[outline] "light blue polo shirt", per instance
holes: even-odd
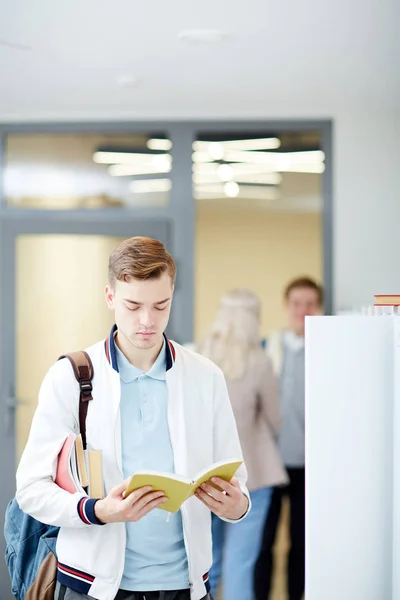
[[[124,478],[131,476],[136,470],[145,469],[174,472],[174,463],[167,418],[168,395],[166,381],[166,351],[164,338],[164,345],[157,359],[149,371],[143,372],[131,364],[116,346],[116,353],[121,382],[122,463]],[[124,571],[120,589],[132,591],[147,591],[176,590],[189,588],[188,562],[184,542],[181,512],[168,515],[167,511],[155,509],[139,521],[126,524],[127,539]]]

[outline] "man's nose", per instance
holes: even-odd
[[[140,322],[144,327],[149,328],[153,325],[153,317],[151,311],[143,311],[141,314],[140,318]]]

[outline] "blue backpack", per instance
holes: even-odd
[[[4,530],[6,545],[5,559],[10,575],[12,592],[17,600],[54,600],[57,571],[56,543],[59,528],[42,523],[22,511],[15,498],[10,501],[6,510]],[[88,401],[92,400],[92,381],[94,372],[91,360],[86,352],[77,352],[59,357],[69,359],[80,387],[79,417],[80,429],[84,449],[86,449],[86,419],[88,407]]]

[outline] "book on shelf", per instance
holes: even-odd
[[[70,433],[65,440],[58,457],[58,462],[56,472],[55,483],[60,487],[70,493],[74,493],[79,492],[83,494],[87,494],[91,497],[100,498],[104,497],[104,490],[102,472],[102,458],[100,450],[88,450],[84,451],[81,435]]]
[[[217,489],[221,488],[209,481],[213,477],[218,477],[228,482],[230,482],[243,461],[240,459],[233,459],[215,463],[196,474],[193,479],[170,473],[162,472],[151,470],[139,470],[134,473],[128,485],[124,495],[126,497],[137,489],[147,486],[151,486],[154,491],[163,491],[168,500],[158,508],[174,513],[178,511],[186,500],[195,494],[195,492],[203,483],[208,482]]]
[[[375,302],[375,306],[400,306],[400,294],[375,294],[374,297]]]

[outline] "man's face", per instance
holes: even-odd
[[[310,316],[319,315],[321,308],[318,293],[313,289],[305,287],[299,287],[291,290],[287,299],[286,300],[286,307],[288,314],[290,329],[298,335],[304,335],[305,319],[306,316]]]
[[[118,327],[118,335],[123,337],[135,347],[143,350],[153,348],[161,343],[163,334],[168,324],[174,287],[170,276],[165,272],[160,278],[142,281],[133,278],[128,281],[116,281],[115,287],[106,286],[106,300],[108,305],[115,313],[115,321]]]

